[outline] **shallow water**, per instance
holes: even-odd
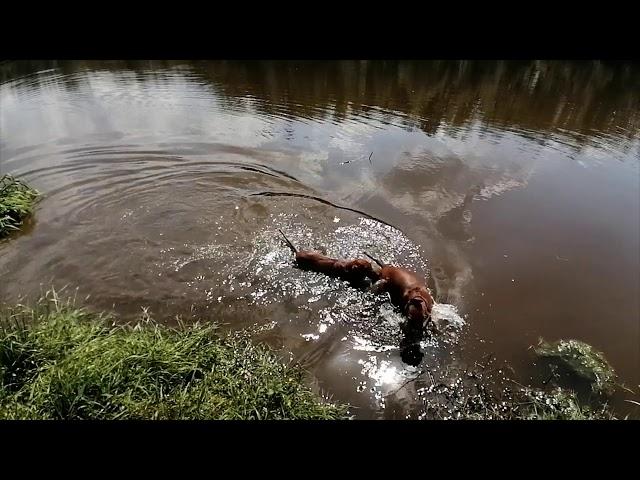
[[[174,322],[176,316],[221,321],[230,329],[252,327],[256,336],[307,366],[317,390],[352,405],[357,418],[423,418],[429,398],[425,386],[451,367],[481,361],[489,353],[510,364],[517,381],[534,384],[549,375],[527,348],[539,339],[578,338],[604,352],[627,387],[640,390],[640,171],[640,69],[635,65],[551,62],[152,62],[5,62],[0,65],[0,172],[22,176],[45,194],[34,221],[24,233],[0,244],[0,300],[32,298],[49,285],[68,285],[94,309],[113,309],[124,321],[135,317],[146,306],[159,321]],[[444,335],[408,343],[400,330],[401,319],[386,301],[329,278],[291,268],[291,254],[279,237],[278,227],[302,248],[323,248],[334,256],[353,256],[366,250],[386,261],[408,266],[427,277],[439,300],[438,319],[450,327]],[[640,417],[640,410],[624,400],[637,397],[618,391],[613,402],[619,414]]]

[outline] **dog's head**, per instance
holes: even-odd
[[[422,325],[430,318],[433,305],[433,302],[429,296],[417,295],[409,299],[405,308],[405,314],[408,318],[411,324],[416,325]]]

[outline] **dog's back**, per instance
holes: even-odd
[[[364,259],[360,259],[344,260],[332,258],[315,251],[303,250],[298,250],[280,229],[279,230],[285,241],[294,254],[297,266],[302,269],[314,271],[328,275],[341,278],[355,284],[359,284],[367,282],[375,275],[373,267],[369,261]]]

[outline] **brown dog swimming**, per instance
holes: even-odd
[[[372,288],[376,293],[387,292],[390,294],[391,302],[400,308],[403,313],[409,320],[409,326],[415,328],[422,327],[431,320],[431,313],[434,301],[424,281],[419,278],[416,274],[404,268],[387,265],[365,252],[366,255],[378,264],[380,268],[371,279],[375,281]]]
[[[345,280],[355,285],[360,285],[372,278],[376,275],[373,267],[369,261],[365,259],[342,260],[329,257],[318,252],[305,250],[298,250],[280,229],[279,230],[289,247],[295,255],[297,266],[302,269],[314,271]]]

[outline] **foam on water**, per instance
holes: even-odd
[[[456,306],[444,303],[437,303],[433,305],[432,314],[432,320],[440,330],[446,331],[459,330],[464,326],[466,322],[459,314]]]

